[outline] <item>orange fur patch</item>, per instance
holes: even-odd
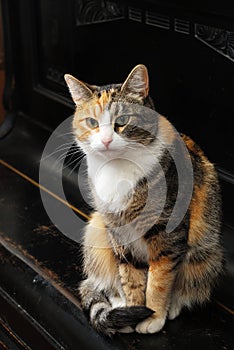
[[[171,289],[174,281],[175,274],[171,271],[172,264],[168,257],[163,257],[157,261],[150,261],[150,265],[148,274],[148,278],[146,294],[146,306],[156,311],[156,317],[164,317],[167,312],[169,306]]]
[[[126,305],[129,306],[144,305],[145,303],[145,299],[146,279],[146,275],[145,271],[139,270],[138,270],[133,266],[130,264],[120,264],[119,268],[119,272],[121,280],[122,287],[126,298]]]
[[[104,281],[110,285],[115,285],[118,274],[117,263],[113,251],[110,246],[106,229],[100,214],[96,212],[92,216],[90,221],[86,228],[84,243],[85,263],[84,270],[89,275],[91,270],[94,276]]]
[[[99,128],[92,130],[87,126],[85,122],[86,118],[93,118],[99,121],[100,115],[105,109],[108,103],[111,99],[111,92],[107,91],[103,91],[100,97],[94,98],[84,103],[80,106],[76,110],[73,121],[73,128],[76,132],[76,135],[80,141],[84,141],[88,139],[92,133],[94,133],[99,132]]]
[[[158,124],[159,122],[160,137],[161,141],[165,142],[168,144],[172,144],[175,137],[175,133],[173,127],[166,118],[160,115],[159,114]]]
[[[203,216],[206,205],[208,187],[207,184],[205,184],[200,187],[199,187],[195,185],[194,187],[194,191],[192,200],[190,206],[190,227],[188,237],[188,241],[190,245],[193,245],[198,243],[201,238],[202,238],[206,228],[206,224]]]
[[[149,271],[151,272],[160,271],[160,274],[163,271],[167,272],[169,264],[171,266],[170,260],[169,258],[165,256],[166,257],[162,257],[158,260],[154,261],[150,261]]]
[[[111,98],[111,93],[109,91],[105,91],[105,89],[101,94],[101,95],[98,101],[97,101],[101,108],[102,113],[103,112],[108,102],[110,102]]]
[[[200,155],[205,162],[207,160],[204,155],[203,151],[201,149],[192,139],[185,135],[183,135],[182,138],[186,145],[189,150],[193,153],[197,155]]]

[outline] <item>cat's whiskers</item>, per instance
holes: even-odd
[[[72,158],[76,153],[80,153],[76,150],[73,150],[71,153],[71,150],[69,154],[69,152],[65,152],[61,155],[60,156],[60,157],[54,159],[54,163],[53,161],[54,166],[58,166],[60,170],[62,163],[63,165],[64,159],[66,159],[67,156],[71,156]]]
[[[69,142],[71,143],[63,144],[57,147],[54,151],[49,154],[45,156],[41,159],[43,161],[51,157],[57,153],[67,150],[65,151],[69,151],[69,150],[72,146],[74,142]]]
[[[59,149],[63,147],[64,146],[68,146],[68,145],[72,146],[74,143],[73,139],[72,141],[67,142],[62,144],[55,149]]]
[[[49,154],[45,156],[40,160],[43,161],[44,161],[48,159],[49,158],[51,158],[58,153],[65,150],[66,149],[62,149],[60,150],[56,150]],[[63,155],[68,153],[69,149],[68,147],[66,150],[66,152],[65,152],[61,155],[59,156],[63,156]],[[59,159],[59,158],[60,157],[56,158]]]
[[[57,138],[62,137],[69,135],[74,135],[74,131],[70,131],[72,132],[68,132],[63,134],[56,135],[56,137],[59,137]]]
[[[68,176],[69,176],[79,167],[81,163],[86,157],[86,155],[82,155],[79,159],[75,159],[75,161],[71,163],[67,166],[62,169],[64,169],[70,167],[72,163],[73,164],[76,160],[77,161],[77,165],[76,163],[75,165],[67,175]]]
[[[56,157],[55,160],[56,162],[60,162],[64,160],[66,157],[71,156],[77,152],[77,150],[70,151],[70,148],[69,150],[60,155],[57,159]]]
[[[76,162],[81,163],[79,162],[83,159],[83,155],[82,157],[76,158],[72,160],[69,160],[71,161],[67,163],[63,168],[64,169],[68,168],[69,167]],[[73,153],[72,156],[73,158],[76,153]],[[78,155],[78,152],[77,153]]]
[[[81,162],[83,159],[80,159],[78,163],[74,166],[68,174],[69,177],[78,167],[79,167]],[[87,169],[84,174],[85,177],[87,177]]]

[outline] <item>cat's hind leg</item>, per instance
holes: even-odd
[[[183,307],[191,308],[196,304],[203,304],[210,299],[211,292],[222,270],[222,252],[219,247],[215,248],[213,252],[211,244],[206,250],[203,244],[203,248],[190,248],[184,260],[178,269],[173,288],[173,295],[168,314],[168,317],[171,321],[179,315]]]
[[[168,318],[169,320],[173,320],[180,315],[180,314],[182,310],[185,305],[185,301],[180,298],[180,296],[176,295],[177,296],[173,295],[169,309],[168,314]]]

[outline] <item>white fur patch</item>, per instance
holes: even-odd
[[[127,204],[127,195],[130,195],[133,191],[138,180],[139,176],[139,169],[136,169],[136,165],[132,162],[126,159],[118,159],[114,159],[108,160],[102,163],[97,170],[93,179],[94,181],[94,186],[99,203],[102,202],[102,205],[109,209],[107,211],[117,211],[121,210],[125,208]]]
[[[91,285],[95,286],[95,289],[99,291],[107,291],[118,285],[118,281],[117,280],[118,276],[113,276],[110,274],[109,276],[105,276],[105,278],[101,277],[97,277],[96,275],[90,275],[88,279],[90,284]]]
[[[98,311],[102,309],[111,309],[107,303],[103,302],[99,302],[95,304],[91,307],[90,314],[90,318],[91,320],[94,319]]]
[[[115,135],[108,151],[87,154],[88,172],[97,197],[97,205],[100,205],[108,210],[113,212],[123,210],[126,206],[129,198],[139,180],[151,172],[153,165],[157,163],[159,154],[155,154],[154,149],[140,145],[135,146],[136,149],[130,149],[125,145],[126,141],[122,140],[118,135]]]
[[[157,138],[152,144],[145,146],[139,143],[133,143],[126,140],[113,131],[112,140],[107,150],[101,139],[101,132],[90,135],[88,150],[87,148],[86,152],[87,156],[88,172],[95,195],[95,203],[98,210],[116,212],[126,209],[129,198],[139,180],[143,177],[147,177],[158,163],[166,146],[167,142],[164,133],[164,128],[159,128]],[[104,127],[103,131],[108,138],[111,132],[110,117],[109,112],[105,112],[100,123],[101,127]],[[160,117],[163,122],[167,125],[166,120],[162,117]]]
[[[123,334],[133,333],[134,331],[134,329],[132,327],[128,326],[125,327],[117,330],[118,333],[125,333]]]
[[[136,260],[146,262],[148,262],[149,257],[148,248],[145,240],[141,238],[138,239],[130,243],[128,246],[131,252],[132,256],[136,258]]]
[[[147,333],[151,334],[159,332],[163,327],[165,323],[166,317],[160,318],[154,317],[152,316],[148,318],[141,322],[136,326],[136,330],[138,333],[147,334]]]
[[[109,299],[111,303],[112,307],[112,308],[125,307],[126,305],[126,301],[123,299],[119,297],[110,297]]]

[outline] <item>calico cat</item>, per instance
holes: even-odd
[[[88,312],[91,324],[100,332],[110,336],[117,332],[155,333],[162,329],[167,318],[172,320],[179,315],[183,307],[191,307],[209,300],[212,289],[222,271],[223,261],[223,252],[220,240],[220,194],[216,171],[202,151],[190,138],[183,135],[179,136],[168,120],[155,111],[154,104],[149,95],[149,81],[147,68],[140,64],[133,69],[123,84],[114,84],[101,87],[87,84],[69,75],[64,75],[76,108],[73,123],[74,132],[78,145],[86,155],[89,181],[95,210],[85,230],[83,246],[85,280],[81,283],[79,290],[83,309]],[[181,153],[182,166],[192,165],[193,174],[192,195],[186,211],[178,224],[170,233],[166,228],[179,194],[178,187],[178,168],[172,153],[177,141],[184,144],[188,155]],[[186,195],[186,191],[182,191],[181,198]]]

